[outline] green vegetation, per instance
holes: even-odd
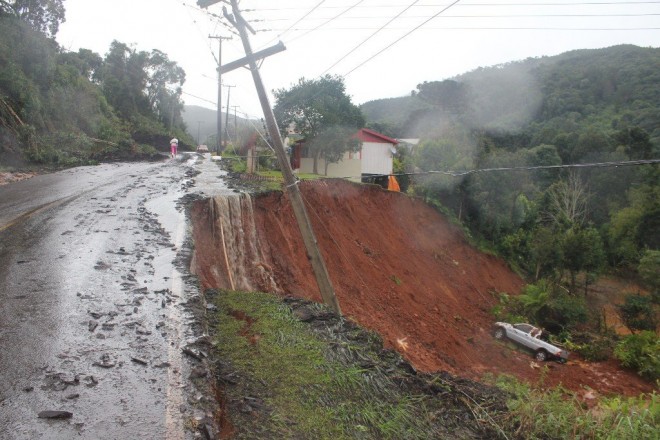
[[[660,380],[660,340],[654,331],[644,331],[638,334],[633,334],[625,337],[615,348],[614,353],[624,366],[635,369],[643,377],[653,381]]]
[[[633,332],[641,330],[645,330],[654,331],[657,325],[656,314],[653,302],[653,297],[649,296],[635,295],[627,295],[624,304],[619,305],[620,315],[625,325]]]
[[[364,126],[365,120],[359,108],[351,102],[350,96],[347,96],[343,79],[337,76],[326,75],[318,79],[309,80],[301,79],[289,89],[275,90],[276,103],[274,112],[282,133],[287,133],[291,127],[295,127],[296,132],[304,138],[306,146],[310,151],[314,159],[313,172],[318,175],[318,159],[323,158],[326,164],[325,175],[329,164],[338,162],[346,151],[357,151],[359,144],[358,140],[351,137],[356,131]]]
[[[591,439],[655,439],[660,415],[660,402],[656,394],[642,395],[636,398],[602,397],[590,408],[575,394],[561,388],[547,389],[529,385],[508,376],[485,377],[496,389],[461,379],[455,381],[448,374],[412,375],[402,365],[400,358],[392,352],[382,350],[382,343],[378,337],[328,313],[324,306],[299,300],[282,300],[269,294],[223,291],[207,291],[207,296],[218,309],[212,319],[217,376],[223,401],[230,418],[224,422],[233,428],[233,438],[411,438],[473,438],[548,439],[580,438]]]
[[[94,163],[99,160],[137,158],[142,159],[156,156],[155,146],[165,150],[172,135],[180,138],[182,148],[193,143],[181,119],[181,86],[185,80],[184,71],[160,51],[141,52],[115,40],[104,57],[83,48],[76,53],[62,50],[53,39],[60,22],[64,20],[64,9],[60,0],[28,2],[17,0],[0,3],[0,121],[0,159],[6,167],[18,167],[34,164],[58,166],[70,166]]]
[[[398,138],[421,138],[415,149],[401,150],[395,162],[398,172],[411,174],[406,190],[467,227],[474,242],[506,258],[511,267],[532,283],[519,298],[502,297],[494,311],[499,320],[525,320],[549,329],[590,359],[603,359],[611,354],[616,341],[603,326],[602,314],[590,301],[590,287],[603,273],[632,276],[650,291],[628,298],[620,309],[622,318],[632,330],[655,330],[658,319],[658,275],[660,268],[660,169],[657,165],[590,167],[573,165],[660,159],[660,49],[624,45],[605,49],[572,51],[558,56],[532,59],[472,71],[451,79],[421,83],[410,96],[368,103],[361,106],[370,124]],[[577,329],[592,336],[578,335]]]
[[[300,302],[295,310],[278,298],[267,294],[223,291],[215,293],[208,291],[218,309],[214,322],[215,345],[219,381],[225,384],[222,391],[225,402],[229,405],[236,438],[319,438],[323,439],[374,438],[392,439],[407,438],[474,438],[475,434],[494,436],[497,429],[477,402],[487,402],[495,397],[490,389],[477,398],[467,389],[460,391],[450,377],[434,376],[427,378],[412,375],[401,367],[402,361],[395,353],[382,350],[382,342],[375,334],[365,332],[346,321],[332,316],[322,305]],[[252,406],[252,411],[232,411],[231,405],[240,405],[240,401]],[[484,420],[474,421],[475,414],[481,414]],[[434,390],[447,397],[436,396],[428,390]],[[494,410],[492,417],[499,417]]]
[[[473,71],[450,80],[421,83],[411,96],[367,103],[361,107],[370,123],[399,138],[421,138],[420,144],[411,152],[400,154],[397,170],[401,172],[447,172],[414,176],[408,191],[447,208],[477,236],[491,241],[499,252],[534,278],[568,275],[571,292],[584,288],[606,268],[635,269],[645,250],[657,250],[660,245],[659,228],[660,172],[656,166],[500,171],[455,175],[473,169],[545,166],[658,158],[660,151],[660,110],[657,105],[660,94],[660,49],[618,46],[606,49],[575,51],[553,57],[527,60]]]
[[[660,420],[660,400],[655,393],[647,396],[643,395],[636,398],[613,397],[609,398],[601,398],[595,408],[588,409],[577,396],[560,388],[545,390],[536,389],[507,376],[501,376],[490,380],[510,395],[507,404],[511,412],[508,421],[508,426],[519,438],[532,439],[562,439],[571,438],[594,439],[630,439],[649,440],[657,438],[657,431]]]

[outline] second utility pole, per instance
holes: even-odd
[[[225,124],[224,128],[225,132],[225,143],[224,141],[225,149],[227,145],[229,140],[229,132],[228,127],[230,103],[230,96],[231,88],[235,87],[237,86],[231,85],[225,85],[224,87],[228,88],[227,101],[226,109],[225,116],[226,114],[225,120]]]
[[[222,114],[221,110],[222,106],[222,77],[220,67],[221,67],[222,53],[222,40],[231,40],[231,37],[209,36],[210,39],[217,39],[219,43],[218,60],[217,58],[218,64],[217,70],[218,74],[218,86],[217,109],[217,132],[216,151],[219,155],[222,149]]]
[[[224,11],[226,17],[239,31],[246,55],[246,59],[250,69],[265,118],[270,136],[274,144],[274,149],[283,174],[286,186],[285,190],[289,197],[303,240],[323,301],[336,313],[342,315],[325,263],[318,247],[318,243],[314,234],[309,218],[307,214],[297,180],[293,173],[284,149],[283,141],[278,128],[273,111],[270,105],[266,90],[260,75],[247,33],[248,23],[244,20],[238,7],[238,0],[231,0],[233,16]]]

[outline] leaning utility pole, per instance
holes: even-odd
[[[217,39],[219,43],[218,60],[217,59],[218,65],[217,69],[218,73],[218,85],[217,108],[217,129],[216,152],[220,153],[222,149],[222,115],[221,111],[222,107],[222,73],[220,69],[221,68],[222,46],[222,40],[231,40],[231,37],[209,36],[210,39]]]
[[[298,186],[298,182],[293,173],[285,152],[283,143],[256,61],[265,56],[259,54],[268,51],[276,51],[283,50],[283,44],[255,54],[252,50],[247,32],[247,28],[254,34],[255,32],[243,18],[238,6],[238,0],[231,0],[232,14],[228,13],[227,8],[223,7],[224,16],[235,26],[239,33],[247,56],[235,64],[248,64],[254,81],[270,135],[284,178],[286,191],[290,198],[292,206],[306,249],[308,258],[312,266],[320,292],[322,298],[325,304],[338,314],[342,314],[325,264],[304,205],[303,199]],[[202,3],[211,4],[217,3],[218,1],[201,0]]]

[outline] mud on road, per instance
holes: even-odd
[[[188,275],[187,264],[190,258],[190,242],[186,243],[187,224],[181,198],[191,190],[195,158],[157,163],[117,164],[72,169],[0,187],[0,204],[10,204],[0,225],[0,400],[0,439],[46,438],[50,439],[147,438],[172,439],[193,438],[195,432],[186,425],[204,419],[205,413],[197,408],[207,395],[191,386],[190,374],[203,375],[197,368],[201,350],[194,343],[199,333],[190,309],[198,293],[196,280]]]

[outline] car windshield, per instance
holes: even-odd
[[[515,324],[514,327],[516,329],[526,333],[530,333],[534,328],[534,326],[527,324],[519,323],[521,324]]]

